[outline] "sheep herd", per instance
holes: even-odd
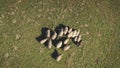
[[[44,32],[41,36],[42,38],[38,41],[42,44],[45,44],[50,50],[54,45],[56,49],[60,48],[64,50],[65,51],[69,50],[71,46],[70,44],[70,40],[71,40],[77,45],[75,46],[80,46],[80,45],[82,41],[81,37],[82,37],[79,30],[74,29],[68,26],[62,25],[63,26],[60,25],[56,27],[55,30],[50,29],[48,28],[45,30],[42,31]],[[60,55],[56,56],[55,60],[56,58],[56,61],[60,61],[62,56],[64,55],[62,54],[58,54]]]

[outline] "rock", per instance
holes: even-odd
[[[20,39],[21,35],[20,34],[16,34],[16,40]]]
[[[7,58],[9,57],[9,53],[6,53],[4,57]]]

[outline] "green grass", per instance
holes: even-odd
[[[119,62],[120,64],[120,35],[119,37],[120,31],[120,16],[119,12],[120,8],[120,1],[118,0],[0,0],[0,68],[118,68],[120,67]],[[51,53],[54,51],[55,47],[52,47],[52,49],[49,49],[37,42],[35,38],[41,34],[41,28],[44,27],[48,27],[52,29],[54,29],[54,27],[59,26],[57,25],[62,24],[67,25],[76,29],[79,29],[81,32],[81,34],[86,34],[86,32],[89,32],[89,35],[85,35],[82,37],[83,41],[82,47],[77,47],[72,44],[70,45],[73,45],[71,49],[69,51],[65,52],[60,62],[56,62],[51,56]],[[20,37],[17,41],[16,36],[17,35],[21,36]],[[85,24],[89,25],[87,26],[89,27],[85,27]],[[59,49],[60,53],[61,52],[63,51]]]

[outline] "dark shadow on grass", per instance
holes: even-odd
[[[43,35],[36,37],[36,40],[39,42],[46,37]]]
[[[79,46],[81,45],[82,41],[81,39],[80,42],[76,42],[76,45]]]
[[[51,55],[52,58],[56,59],[56,58],[59,54],[57,50],[55,49],[53,53]]]
[[[60,30],[66,26],[62,24],[59,24],[59,25],[55,27],[55,30],[58,35],[60,31]]]

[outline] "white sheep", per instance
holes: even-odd
[[[55,40],[57,36],[57,34],[54,30],[54,32],[51,38],[53,39],[51,40]]]
[[[68,33],[71,33],[72,32],[72,28],[69,28]]]
[[[47,38],[45,38],[41,40],[40,43],[43,44],[47,41]]]
[[[80,42],[81,38],[81,35],[78,35],[77,42]]]
[[[78,30],[76,34],[77,37],[80,33],[80,30]]]
[[[52,46],[52,40],[50,38],[48,41],[48,48],[50,49]]]
[[[69,39],[65,39],[63,43],[66,44],[68,43]]]
[[[71,38],[73,35],[73,31],[71,32],[66,36],[69,38]]]
[[[63,36],[63,29],[61,29],[58,35],[61,37]]]
[[[50,37],[50,29],[48,29],[46,33],[46,36],[47,38]]]
[[[56,48],[60,48],[62,45],[62,41],[59,41],[56,46]]]
[[[76,36],[77,32],[78,31],[74,30],[73,33],[72,37],[74,38]]]
[[[61,59],[63,55],[64,54],[61,54],[56,57],[56,61],[58,61],[58,63]]]
[[[64,32],[62,32],[66,35],[68,31],[68,27],[67,26],[64,28]]]
[[[77,35],[74,39],[74,42],[76,42],[78,37]]]
[[[66,45],[63,49],[65,51],[67,51],[70,47],[70,45]]]

